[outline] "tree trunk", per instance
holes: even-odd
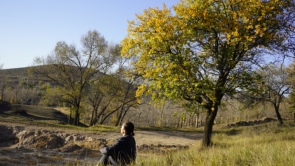
[[[274,104],[276,114],[279,124],[282,125],[283,123],[282,117],[281,116],[279,112],[279,106],[277,106]]]
[[[125,118],[126,114],[129,109],[129,108],[126,110],[124,110],[123,114],[120,121],[120,124],[123,124],[123,119]]]
[[[199,118],[197,114],[196,118],[196,122],[195,127],[198,128],[199,126],[199,120],[198,122]]]
[[[204,129],[202,144],[203,147],[207,147],[211,145],[211,138],[214,122],[214,120],[217,114],[218,108],[218,107],[219,106],[216,105],[212,106],[212,108],[208,108],[208,111],[206,117]],[[210,109],[214,108],[214,110],[213,111]]]
[[[95,98],[93,100],[91,99],[88,100],[90,101],[92,105],[92,110],[93,108],[92,113],[92,115],[90,123],[90,126],[92,126],[96,124],[97,124],[99,118],[101,114],[101,112],[98,116],[98,107],[99,107],[101,102],[103,98],[101,97],[100,99],[99,96],[95,96]]]
[[[92,113],[91,117],[92,116],[91,118],[90,125],[91,126],[95,125],[98,121],[98,111],[96,107],[95,109],[93,109]]]
[[[77,107],[75,110],[74,123],[74,125],[79,126],[79,110]]]
[[[123,109],[121,113],[121,115],[118,125],[122,125],[123,124],[123,120],[125,117],[127,113],[131,106],[127,106],[129,107]]]
[[[121,108],[121,106],[117,108],[109,113],[105,116],[101,118],[100,124],[103,124],[106,119],[111,115],[117,111]]]
[[[1,92],[1,101],[4,101],[4,89],[2,89]]]
[[[196,128],[200,127],[199,124],[199,104],[197,102],[197,107],[196,120]]]
[[[72,114],[72,110],[70,109],[69,119],[68,120],[68,124],[71,124]]]
[[[90,121],[89,126],[93,126],[94,124],[94,115],[95,113],[94,112],[96,111],[92,110],[91,118]]]
[[[117,120],[115,124],[115,126],[119,126],[123,112],[124,108],[124,106],[122,106],[119,112],[119,114],[117,118]]]

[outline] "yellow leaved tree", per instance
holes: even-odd
[[[164,4],[162,9],[152,8],[143,11],[142,15],[136,15],[136,20],[130,21],[129,24],[127,37],[122,41],[122,55],[128,57],[136,57],[137,61],[133,65],[137,73],[146,81],[137,89],[137,96],[142,96],[146,94],[151,95],[153,100],[160,101],[167,99],[178,101],[187,101],[187,105],[198,103],[207,110],[202,145],[208,147],[211,143],[211,136],[213,128],[214,120],[217,114],[219,106],[224,95],[233,95],[237,90],[245,88],[256,78],[250,74],[254,63],[259,64],[262,59],[276,53],[288,52],[293,42],[290,38],[294,33],[293,21],[294,17],[294,2],[291,0],[259,0],[182,0],[170,10]]]

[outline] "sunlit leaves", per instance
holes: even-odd
[[[218,103],[225,93],[233,93],[236,88],[240,87],[244,87],[251,82],[251,75],[246,75],[251,69],[248,63],[261,53],[257,50],[277,49],[286,39],[285,30],[281,30],[290,22],[280,20],[281,16],[285,14],[285,9],[290,1],[223,0],[183,0],[173,7],[173,12],[164,6],[160,9],[156,8],[150,8],[146,10],[140,15],[136,15],[137,19],[129,22],[128,35],[122,42],[122,55],[129,57],[133,56],[138,57],[138,61],[133,65],[137,71],[145,80],[145,84],[141,85],[137,92],[137,97],[146,93],[150,94],[155,99],[166,97],[172,99],[185,99],[191,101],[207,104]]]

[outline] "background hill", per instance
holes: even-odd
[[[38,122],[42,121],[48,123],[52,123],[67,124],[69,121],[69,116],[53,108],[47,107],[43,107],[31,105],[10,104],[10,103],[2,101],[0,101],[0,117],[2,117],[2,120],[7,121],[15,121],[15,119],[19,119],[20,118],[24,121],[38,121]],[[87,126],[81,123],[80,123],[80,126]],[[71,119],[71,123],[73,121],[72,117]]]
[[[5,86],[6,88],[10,86],[10,87],[14,87],[14,88],[19,85],[23,83],[24,83],[27,85],[33,85],[37,84],[40,80],[41,79],[38,79],[30,77],[28,71],[29,67],[25,67],[23,68],[19,68],[5,69],[1,69],[0,72],[0,85],[4,90]]]
[[[17,76],[28,77],[28,67],[25,67],[21,68],[17,68],[5,69],[1,69],[0,71],[0,75],[11,76]]]

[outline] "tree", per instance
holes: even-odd
[[[155,101],[163,101],[167,98],[177,100],[185,100],[189,103],[193,104],[198,103],[207,110],[202,145],[208,147],[211,143],[211,137],[214,121],[218,111],[218,108],[224,95],[233,95],[238,88],[246,88],[253,78],[250,72],[254,63],[259,65],[264,56],[269,58],[272,53],[274,54],[288,48],[292,42],[289,37],[294,34],[293,20],[294,10],[294,2],[288,0],[284,1],[226,0],[183,0],[173,7],[173,13],[163,5],[162,9],[154,8],[150,8],[144,11],[142,15],[136,15],[136,20],[130,21],[129,24],[127,37],[122,41],[122,55],[128,57],[137,57],[137,62],[133,64],[139,75],[146,80],[137,90],[137,96],[141,96],[145,94],[150,94]]]
[[[39,105],[50,107],[57,106],[62,103],[59,102],[62,101],[62,96],[63,95],[59,94],[59,88],[52,86],[48,83],[44,83],[40,82],[39,84],[42,84],[40,89],[40,94],[41,98],[39,102]]]
[[[247,98],[250,99],[248,102],[244,102],[249,105],[253,105],[266,102],[269,102],[274,108],[279,124],[283,124],[283,120],[279,111],[280,105],[286,97],[290,92],[290,82],[288,78],[288,74],[286,68],[282,65],[268,65],[270,66],[265,66],[261,69],[257,71],[261,78],[261,79],[255,82],[250,86],[253,86],[252,91],[248,91],[247,94],[243,93],[242,95]]]
[[[5,75],[1,75],[0,78],[1,76],[0,83],[0,92],[1,90],[0,94],[1,92],[0,97],[0,101],[4,101],[4,92],[6,88],[7,85],[6,84],[7,80],[5,79],[7,79]],[[1,67],[0,69],[1,71]]]
[[[102,81],[104,81],[101,91],[102,90],[105,94],[102,100],[103,102],[100,113],[100,124],[103,124],[105,120],[115,113],[117,113],[116,115],[114,124],[117,126],[121,124],[123,120],[130,108],[138,106],[137,105],[137,101],[135,96],[135,92],[134,83],[135,79],[126,80],[121,78],[122,77],[117,74],[113,74],[111,75],[107,75],[108,79]]]
[[[283,66],[276,66],[272,65],[267,68],[266,71],[262,71],[262,77],[264,81],[264,92],[263,97],[264,99],[272,104],[275,110],[276,115],[278,120],[280,124],[283,124],[283,120],[281,116],[279,111],[280,105],[286,97],[290,92],[290,83],[288,79],[288,74],[285,67]]]
[[[87,103],[92,107],[92,110],[90,120],[90,126],[98,123],[103,124],[109,117],[113,116],[115,121],[114,123],[116,126],[121,124],[127,113],[132,107],[136,107],[137,103],[135,96],[136,78],[134,76],[130,79],[124,76],[125,71],[127,70],[124,65],[128,60],[120,56],[116,58],[116,64],[111,73],[107,74],[99,75],[92,80],[92,84],[89,88],[91,93],[88,94],[88,99]],[[119,56],[121,48],[117,45],[114,51],[117,51]]]
[[[64,42],[58,42],[52,54],[47,56],[46,58],[39,57],[34,60],[34,66],[30,68],[30,72],[35,75],[48,80],[54,84],[57,88],[58,92],[62,96],[62,100],[70,105],[74,111],[74,124],[77,125],[79,124],[79,120],[81,108],[81,103],[83,98],[87,96],[87,87],[94,76],[100,73],[106,73],[111,67],[112,62],[115,56],[120,56],[118,55],[112,55],[113,52],[108,49],[107,50],[108,44],[104,37],[94,30],[89,32],[81,37],[81,43],[82,47],[81,52],[77,50],[76,46],[68,44]]]
[[[288,66],[287,70],[288,74],[288,79],[290,82],[290,92],[291,90],[289,97],[289,101],[290,107],[293,111],[292,110],[294,121],[295,119],[295,110],[294,112],[295,106],[295,90],[294,92],[295,84],[295,61],[294,61]]]
[[[5,75],[1,75],[0,78],[1,76],[0,83],[0,91],[1,89],[0,101],[4,101],[4,92],[6,84],[6,76]],[[0,70],[2,70],[3,64],[0,64]]]
[[[88,102],[92,108],[90,124],[90,126],[94,125],[98,123],[102,124],[106,119],[107,118],[115,112],[118,111],[119,107],[117,106],[118,102],[116,101],[117,97],[117,93],[119,93],[121,85],[120,84],[118,80],[112,75],[103,75],[98,78],[94,80],[93,81],[91,88],[91,92],[88,96]]]
[[[117,118],[115,125],[118,126],[122,124],[125,117],[127,113],[131,108],[135,108],[138,106],[138,102],[135,93],[139,83],[140,79],[136,73],[133,73],[133,69],[132,68],[128,68],[128,66],[124,66],[126,61],[127,63],[130,59],[123,58],[121,59],[119,64],[120,64],[116,72],[115,71],[115,76],[120,84],[119,90],[117,94],[118,101],[121,105],[116,118]]]

